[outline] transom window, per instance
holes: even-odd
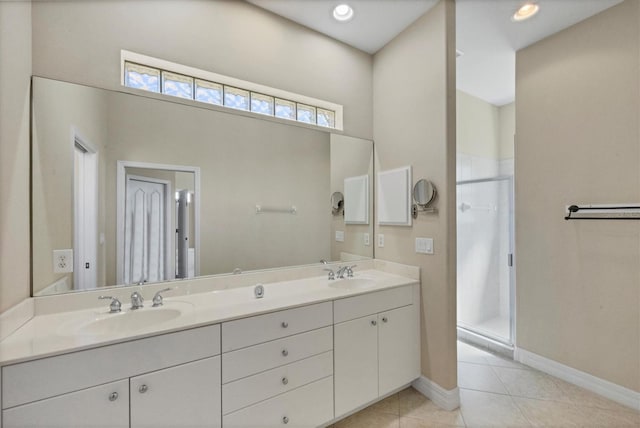
[[[329,128],[342,129],[342,106],[324,101],[268,87],[165,61],[125,51],[122,51],[123,85],[128,87],[235,109]]]

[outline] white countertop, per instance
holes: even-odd
[[[182,310],[183,314],[175,318],[132,331],[124,330],[101,334],[92,334],[77,331],[79,327],[97,319],[122,316],[129,312],[129,302],[123,302],[121,314],[109,314],[107,299],[103,307],[41,315],[34,317],[0,343],[0,365],[8,365],[53,355],[65,353],[207,325],[260,314],[280,310],[353,296],[416,283],[419,280],[372,269],[355,272],[354,278],[329,281],[326,276],[308,278],[264,284],[265,293],[262,299],[255,298],[253,286],[205,292],[171,297],[171,291],[166,294],[164,308]],[[368,280],[371,284],[366,288],[334,287],[355,280],[361,281]],[[137,311],[155,311],[148,298],[144,308]]]

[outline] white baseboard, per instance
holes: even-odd
[[[583,388],[616,402],[636,410],[640,412],[640,393],[600,378],[565,365],[555,361],[520,348],[516,348],[515,352],[514,359],[524,364]]]
[[[443,409],[449,411],[457,409],[460,405],[459,389],[457,387],[451,390],[446,390],[439,385],[425,377],[421,376],[412,383],[412,386],[418,391],[431,400],[434,404]]]

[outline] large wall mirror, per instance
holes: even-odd
[[[315,129],[197,106],[194,102],[173,102],[156,97],[106,90],[35,77],[32,84],[32,292],[34,296],[93,289],[101,287],[169,281],[201,276],[343,260],[373,257],[373,246],[368,244],[373,222],[346,225],[343,214],[334,215],[331,204],[331,194],[344,191],[344,182],[354,177],[373,176],[373,142],[337,135]],[[356,194],[358,210],[372,210],[372,186],[361,186],[366,195]]]

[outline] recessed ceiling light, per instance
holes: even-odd
[[[337,20],[341,22],[345,22],[350,20],[353,18],[354,12],[352,8],[347,4],[340,4],[334,8],[333,13],[333,17]]]
[[[526,3],[517,10],[514,14],[512,18],[515,21],[522,21],[530,18],[536,14],[539,10],[539,6],[537,4],[529,2],[531,3]]]

